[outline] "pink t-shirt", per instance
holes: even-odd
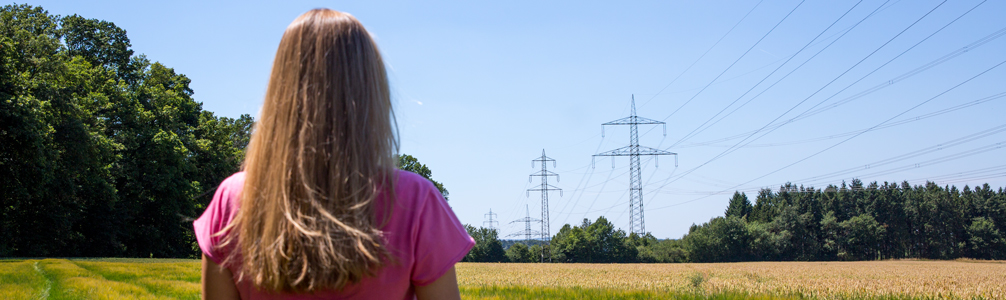
[[[392,216],[382,230],[390,253],[395,256],[397,263],[388,264],[374,277],[367,277],[355,284],[348,285],[340,291],[323,291],[312,294],[275,294],[259,291],[246,280],[236,283],[242,299],[414,299],[415,286],[427,285],[439,278],[466,255],[475,244],[440,193],[431,182],[416,174],[404,171],[399,171],[395,190],[397,197],[392,210]],[[223,237],[212,235],[227,226],[237,212],[237,207],[245,176],[242,171],[224,180],[216,191],[214,198],[200,218],[194,221],[195,234],[200,248],[207,258],[220,265],[228,253],[214,247]],[[375,202],[377,220],[383,219],[386,195],[382,192]],[[236,275],[236,270],[230,269]]]

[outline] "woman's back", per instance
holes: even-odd
[[[415,296],[413,286],[425,285],[439,278],[468,252],[474,244],[474,240],[469,236],[435,186],[423,177],[406,171],[398,171],[396,183],[397,199],[386,224],[382,228],[387,247],[395,261],[388,264],[373,277],[366,277],[358,283],[348,285],[341,291],[324,290],[313,294],[280,294],[258,291],[247,281],[236,284],[242,299],[411,299]],[[204,213],[194,224],[197,240],[206,257],[219,265],[230,253],[227,249],[217,249],[222,237],[212,235],[227,226],[238,209],[240,196],[244,182],[245,172],[240,172],[226,179],[217,190],[213,200]],[[387,193],[381,193],[377,198],[377,207],[383,207],[388,200]],[[376,214],[379,219],[384,217],[385,211],[378,209]],[[238,270],[229,267],[232,274],[239,274]]]
[[[326,9],[314,9],[298,17],[286,28],[277,51],[260,116],[255,125],[244,160],[243,171],[225,180],[204,215],[194,225],[203,255],[203,289],[205,298],[263,298],[411,298],[413,293],[430,298],[459,298],[453,267],[474,244],[437,190],[429,181],[410,173],[395,170],[395,156],[398,146],[386,70],[376,44],[361,23],[349,14]]]

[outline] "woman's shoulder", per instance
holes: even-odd
[[[213,200],[214,204],[211,201],[211,205],[216,204],[218,209],[226,211],[229,215],[233,209],[236,213],[236,208],[244,185],[245,177],[245,172],[241,171],[231,175],[223,180],[217,188]]]
[[[433,183],[420,175],[408,171],[400,170],[396,170],[396,179],[394,192],[396,209],[403,209],[407,212],[418,213],[428,206],[447,206],[446,201]]]
[[[209,209],[220,209],[228,212],[234,210],[243,188],[245,177],[245,172],[241,171],[231,175],[223,180],[218,187],[212,200]]]
[[[197,242],[206,257],[218,264],[222,263],[225,254],[221,253],[216,247],[220,242],[223,235],[217,234],[224,229],[236,215],[238,207],[238,202],[244,182],[245,172],[238,172],[224,179],[218,187],[210,203],[206,206],[205,210],[201,216],[193,222]]]
[[[222,181],[219,188],[224,188],[227,190],[240,191],[243,186],[245,178],[245,171],[239,171],[229,176]]]
[[[408,192],[413,193],[416,195],[424,195],[436,189],[436,188],[431,181],[413,172],[402,170],[396,170],[397,174],[396,183],[396,193],[403,192]]]

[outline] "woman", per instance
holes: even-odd
[[[349,14],[318,8],[301,15],[285,30],[275,60],[260,118],[253,132],[242,172],[232,175],[221,184],[206,211],[193,225],[203,256],[202,287],[204,299],[438,299],[459,299],[454,266],[475,245],[436,188],[419,175],[395,169],[393,156],[397,149],[387,76],[378,48],[362,25]]]

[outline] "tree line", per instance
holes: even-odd
[[[200,214],[222,179],[238,170],[253,121],[249,115],[232,118],[216,116],[194,100],[189,78],[142,55],[134,55],[126,31],[110,22],[73,15],[64,17],[50,14],[42,8],[23,5],[4,5],[0,11],[0,190],[2,217],[0,221],[0,256],[85,256],[190,257],[198,254],[191,228],[191,218]]]
[[[907,181],[900,184],[875,182],[865,185],[859,180],[853,180],[850,184],[832,185],[822,189],[785,184],[776,191],[762,188],[752,204],[746,194],[735,192],[722,217],[716,217],[705,223],[691,226],[688,233],[678,240],[658,240],[651,235],[639,236],[617,229],[603,216],[592,222],[586,219],[578,226],[564,225],[552,239],[543,255],[541,246],[532,251],[518,242],[504,250],[498,241],[495,230],[466,226],[479,243],[467,257],[465,261],[512,262],[526,262],[543,261],[589,263],[673,262],[799,261],[868,260],[911,258],[932,259],[974,258],[979,259],[1006,259],[1006,189],[993,190],[988,184],[977,187],[940,186],[932,182],[912,187]]]
[[[945,259],[966,258],[989,259],[1006,259],[1006,191],[1001,188],[994,190],[987,184],[975,187],[940,186],[931,182],[913,187],[908,183],[871,183],[865,186],[860,180],[853,180],[850,185],[830,186],[823,189],[805,188],[786,183],[776,192],[766,189],[761,190],[752,205],[745,194],[735,193],[723,217],[715,218],[700,226],[692,226],[683,240],[689,247],[691,261],[794,260],[863,260],[903,258]]]

